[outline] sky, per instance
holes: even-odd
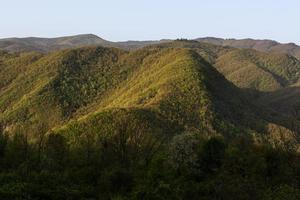
[[[137,40],[147,40],[168,39],[185,38],[190,39],[209,36],[227,38],[238,38],[272,39],[282,42],[292,42],[300,44],[300,0],[105,0],[0,0],[0,38],[13,37],[26,37],[30,36],[43,37],[55,37],[71,35],[91,33],[108,40],[114,41]]]

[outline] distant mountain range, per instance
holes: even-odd
[[[96,45],[98,46],[122,48],[122,49],[129,50],[141,48],[150,45],[173,41],[168,39],[162,40],[136,41],[113,42],[101,38],[96,35],[90,34],[81,34],[83,35],[68,36],[64,37],[52,38],[40,38],[36,37],[20,38],[12,38],[0,39],[0,49],[11,52],[29,51],[48,52],[56,50],[86,46],[92,46]],[[288,43],[284,44],[271,40],[266,40],[244,39],[239,40],[237,39],[225,39],[212,37],[196,38],[196,41],[214,44],[216,45],[247,49],[254,49],[260,51],[266,52],[281,53],[288,54],[300,59],[300,46],[293,43]]]
[[[135,41],[117,42],[113,42],[105,40],[95,35],[91,34],[81,34],[83,35],[68,36],[64,37],[50,38],[40,38],[36,37],[18,38],[12,38],[0,39],[0,49],[11,52],[29,51],[48,52],[56,50],[86,46],[96,46],[113,47],[125,49],[127,50],[140,48],[152,44],[157,44],[163,41]]]

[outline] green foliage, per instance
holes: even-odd
[[[26,124],[32,129],[28,135],[30,141],[35,140],[37,130],[41,120],[47,127],[43,134],[53,127],[65,126],[70,121],[86,118],[106,109],[117,108],[136,108],[150,110],[165,118],[170,126],[176,126],[180,129],[190,129],[195,128],[206,134],[216,134],[220,133],[232,136],[239,132],[267,132],[266,123],[257,117],[254,108],[238,89],[223,78],[207,61],[214,63],[218,56],[231,51],[231,49],[190,41],[177,41],[173,43],[168,43],[131,52],[126,52],[117,49],[98,47],[89,47],[69,50],[59,51],[44,55],[37,54],[5,54],[1,57],[5,62],[18,60],[19,65],[5,65],[12,75],[9,85],[1,90],[0,105],[0,118],[12,134],[17,126]],[[16,76],[14,70],[19,69],[21,64],[26,66],[23,73]],[[3,78],[2,83],[6,82]]]
[[[227,55],[236,62],[242,60],[254,62],[269,75],[272,71],[272,78],[281,84],[291,84],[298,78],[294,73],[295,67],[289,58],[285,61],[277,60],[267,55],[260,60],[257,52],[248,53],[221,47],[186,40],[143,48],[137,51],[127,52],[113,48],[91,47],[59,51],[44,55],[32,53],[28,54],[16,54],[0,53],[0,69],[9,75],[0,75],[0,183],[0,197],[7,199],[200,199],[258,199],[269,199],[294,193],[290,198],[297,198],[299,185],[299,155],[291,149],[287,152],[267,146],[259,146],[266,140],[285,145],[284,137],[277,139],[277,131],[291,141],[297,141],[288,129],[284,129],[258,113],[269,111],[254,106],[243,92],[225,79],[211,64],[218,63],[222,57]],[[285,70],[277,70],[282,63],[290,66]]]
[[[294,83],[299,79],[300,62],[296,58],[283,54],[276,54],[264,53],[253,50],[239,50],[235,49],[233,50],[221,55],[217,60],[215,65],[218,70],[225,75],[227,79],[231,81],[239,87],[256,89],[262,91],[272,91],[280,88],[285,87]]]
[[[300,192],[298,188],[295,188],[288,185],[282,185],[275,187],[275,189],[271,189],[267,190],[265,195],[264,198],[266,200],[286,200],[284,199],[296,200],[300,198]]]
[[[114,86],[114,85],[122,80],[122,76],[119,65],[117,63],[123,52],[115,49],[95,48],[91,49],[80,49],[67,52],[63,59],[60,67],[58,71],[58,75],[52,83],[51,88],[54,94],[60,103],[65,115],[68,115],[80,107],[90,102],[95,96],[100,95],[109,88]]]
[[[197,151],[199,144],[199,139],[195,133],[182,133],[184,134],[177,135],[173,138],[169,148],[170,149],[169,156],[170,161],[173,167],[178,170],[183,169],[190,171],[191,171],[198,167],[198,160]]]
[[[225,153],[225,145],[223,141],[219,139],[215,138],[213,138],[209,140],[203,147],[200,163],[201,165],[201,169],[209,174],[213,173],[221,168],[224,161]]]
[[[198,132],[185,132],[174,137],[171,143],[166,142],[152,149],[154,143],[145,143],[151,146],[138,143],[133,143],[134,137],[124,123],[124,128],[111,137],[105,138],[93,139],[98,145],[83,144],[86,148],[80,148],[79,143],[76,149],[73,144],[69,143],[60,135],[52,133],[47,136],[41,152],[34,146],[27,143],[25,138],[17,136],[7,140],[8,145],[4,147],[6,154],[2,156],[0,172],[0,197],[12,199],[126,199],[196,199],[200,197],[204,199],[232,199],[233,195],[237,200],[252,199],[299,199],[299,175],[300,157],[298,153],[286,152],[266,146],[257,146],[250,140],[243,138],[236,139],[231,142],[226,142],[221,138],[206,139]],[[36,155],[40,153],[43,159],[39,162]],[[151,156],[146,158],[150,151]]]

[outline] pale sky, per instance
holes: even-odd
[[[70,0],[0,0],[0,38],[11,37],[26,37],[30,36],[45,37],[53,37],[89,33],[95,34],[105,39],[113,41],[136,40],[147,40],[184,38],[193,39],[193,38],[210,36],[228,38],[240,38],[273,39],[282,42],[294,42],[300,44],[300,0],[180,0]]]

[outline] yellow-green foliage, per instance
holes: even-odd
[[[104,108],[119,107],[145,107],[157,110],[170,118],[178,121],[182,120],[183,121],[179,123],[183,124],[187,122],[200,124],[200,117],[205,114],[210,104],[203,80],[203,75],[199,72],[203,66],[193,57],[193,53],[187,50],[171,49],[166,49],[148,57],[144,61],[142,66],[126,81],[107,98],[102,101],[100,105]],[[184,123],[183,120],[188,120]]]
[[[74,147],[78,146],[87,140],[89,140],[93,143],[102,140],[100,139],[110,138],[116,136],[118,137],[119,134],[127,134],[123,136],[128,138],[129,142],[150,142],[146,140],[151,140],[155,139],[161,142],[179,131],[176,126],[174,126],[161,116],[151,111],[144,109],[124,109],[126,108],[118,109],[114,108],[100,112],[101,113],[92,114],[85,118],[78,121],[72,121],[64,126],[59,128],[54,129],[55,133],[63,135],[68,138],[69,144]]]
[[[239,87],[244,88],[256,89],[262,91],[273,91],[280,88],[285,87],[294,83],[299,80],[300,74],[299,72],[300,68],[300,62],[294,57],[286,54],[274,53],[265,53],[249,49],[238,49],[226,46],[221,46],[194,41],[183,40],[179,40],[174,42],[158,44],[157,46],[167,48],[174,47],[191,49],[195,51],[208,62],[214,66],[230,81]]]
[[[13,61],[10,61],[11,57],[16,55],[10,55],[3,59],[3,63],[14,62],[20,64],[16,65],[6,65],[9,72],[7,77],[11,76],[10,84],[2,88],[1,92],[0,105],[1,113],[0,117],[2,121],[7,124],[12,124],[18,122],[34,121],[40,113],[45,113],[49,115],[43,119],[49,119],[49,123],[54,124],[59,122],[63,122],[65,117],[72,111],[70,107],[67,103],[72,103],[71,105],[76,109],[110,86],[114,80],[113,77],[114,74],[119,77],[119,72],[114,73],[112,66],[124,52],[117,49],[106,49],[101,47],[97,48],[85,48],[74,50],[67,50],[55,52],[44,56],[39,54],[39,58],[29,60],[28,58],[21,60],[24,56],[22,54],[16,56]],[[0,82],[5,83],[7,79],[4,75]],[[24,65],[22,72],[16,71]],[[99,80],[95,78],[95,76],[99,76]]]
[[[117,108],[126,109],[130,112],[137,109],[141,111],[145,109],[156,114],[153,115],[160,118],[163,117],[166,121],[163,126],[169,126],[176,123],[176,127],[185,127],[202,128],[207,124],[212,124],[212,112],[210,99],[205,87],[204,76],[205,75],[202,71],[205,66],[199,59],[198,55],[191,51],[182,49],[165,49],[161,50],[155,49],[149,49],[150,54],[144,59],[140,67],[130,76],[115,89],[111,91],[102,99],[96,105],[92,105],[94,111],[79,119],[79,124],[85,124],[93,121],[93,116],[101,116],[109,110]],[[94,126],[102,127],[101,123]],[[141,121],[142,126],[146,121]],[[173,129],[173,134],[177,131]],[[133,121],[127,123],[134,123]],[[143,52],[146,50],[140,50]]]
[[[77,112],[78,121],[72,121],[73,126],[65,125],[62,130],[68,130],[68,127],[72,127],[76,124],[81,127],[84,124],[91,124],[94,116],[101,116],[111,110],[117,109],[135,110],[147,110],[154,114],[154,116],[165,118],[165,126],[172,126],[175,134],[177,129],[197,129],[204,133],[210,132],[210,134],[225,132],[229,134],[241,130],[246,133],[247,128],[235,130],[234,126],[238,127],[248,125],[252,128],[263,129],[259,126],[253,127],[250,126],[253,122],[260,120],[253,116],[246,102],[243,101],[241,95],[235,87],[226,81],[224,77],[220,74],[194,51],[186,49],[176,48],[150,48],[141,50],[142,55],[148,54],[132,74],[115,88],[107,91],[104,95],[95,102],[84,107]],[[102,128],[102,123],[93,125]],[[85,128],[81,133],[88,132]],[[236,98],[231,98],[233,94]],[[55,129],[60,132],[60,128]]]
[[[227,52],[232,50],[232,48],[214,45],[212,44],[199,42],[191,40],[182,40],[184,41],[179,40],[177,41],[165,43],[162,43],[158,45],[153,45],[156,46],[167,48],[182,48],[191,49],[194,51],[195,51],[203,58],[208,62],[211,64],[214,64],[217,58],[221,55]]]
[[[300,62],[296,58],[283,54],[276,54],[264,53],[253,50],[243,50],[235,49],[233,50],[221,55],[217,60],[215,65],[220,72],[225,75],[227,79],[231,81],[236,85],[243,88],[250,88],[257,89],[263,91],[272,91],[286,86],[295,83],[299,79],[300,75],[299,71],[300,69]]]
[[[160,134],[176,133],[185,129],[198,130],[202,133],[230,135],[238,133],[264,132],[267,121],[263,120],[257,115],[256,108],[252,106],[239,89],[225,79],[210,63],[214,63],[219,56],[228,54],[230,58],[235,57],[230,54],[232,49],[194,42],[182,41],[149,47],[130,52],[112,48],[94,47],[89,47],[59,51],[43,55],[34,53],[22,54],[1,53],[1,70],[6,70],[9,76],[1,76],[0,105],[0,118],[7,132],[12,132],[20,127],[29,127],[33,135],[50,130],[67,135],[82,134],[95,131],[101,135],[106,131],[101,131],[104,125],[111,128],[109,132],[113,132],[122,127],[112,121],[117,118],[123,123],[133,123],[136,131],[142,126],[149,127],[147,132],[155,132],[157,127]],[[283,77],[289,73],[278,72]],[[22,74],[17,70],[23,65]],[[124,116],[130,116],[129,122]],[[17,63],[10,65],[6,63]]]
[[[212,64],[226,58],[236,65],[222,68],[226,73],[233,74],[241,70],[241,74],[254,73],[247,81],[252,84],[259,80],[258,84],[250,87],[268,88],[270,84],[291,84],[297,79],[297,75],[293,75],[294,64],[282,71],[272,64],[264,63],[269,57],[258,60],[256,52],[236,52],[232,49],[200,44],[183,40],[163,45],[153,46],[130,52],[112,48],[90,47],[59,51],[44,55],[32,53],[26,54],[14,54],[0,53],[0,69],[9,75],[0,75],[0,183],[0,199],[25,199],[24,193],[29,199],[123,199],[196,199],[200,196],[210,200],[217,196],[223,199],[230,199],[234,196],[240,199],[271,199],[288,194],[293,199],[299,199],[297,176],[300,157],[293,151],[299,149],[296,133],[283,126],[285,121],[279,120],[281,116],[262,107],[255,106],[246,92],[228,81]],[[287,150],[287,152],[257,145],[265,143]],[[220,179],[224,184],[221,190],[216,190],[220,185]],[[241,67],[244,62],[249,67]],[[270,57],[271,61],[278,62]]]

